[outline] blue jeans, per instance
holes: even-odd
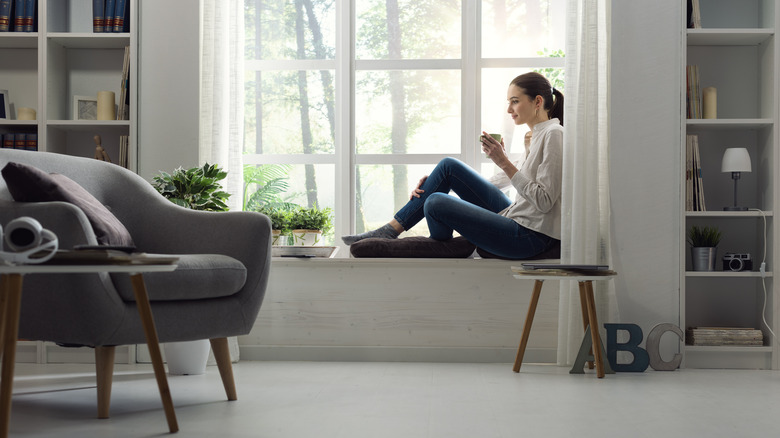
[[[538,232],[525,228],[513,220],[496,214],[513,203],[504,193],[468,166],[456,159],[444,158],[435,168],[420,188],[425,191],[420,197],[411,199],[394,217],[407,231],[424,218],[426,219],[432,238],[436,240],[447,240],[453,237],[453,230],[458,232],[476,246],[501,257],[519,259],[528,258],[539,254],[550,248],[557,240]],[[459,198],[449,195],[450,191],[454,192]]]

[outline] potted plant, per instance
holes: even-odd
[[[272,227],[272,245],[276,246],[283,245],[288,245],[288,242],[290,234],[290,224],[292,215],[292,211],[286,209],[267,206],[255,210],[269,217]]]
[[[172,202],[183,207],[195,210],[212,211],[227,211],[229,208],[225,202],[230,195],[222,190],[220,182],[227,176],[227,172],[222,170],[216,165],[211,165],[207,163],[202,167],[196,167],[186,170],[179,166],[172,174],[162,172],[153,178],[153,185],[157,191]]]
[[[329,232],[332,228],[332,210],[329,208],[320,209],[316,206],[310,208],[302,207],[293,210],[291,220],[289,225],[292,232],[295,245],[309,246],[322,244],[322,234]]]
[[[717,246],[722,238],[722,234],[717,227],[711,226],[700,227],[695,225],[688,230],[687,237],[687,241],[691,248],[692,267],[694,271],[714,271],[716,266]]]
[[[229,211],[226,202],[230,195],[223,191],[220,181],[227,177],[227,172],[214,165],[206,163],[204,166],[187,169],[180,167],[170,174],[163,172],[153,178],[153,185],[158,192],[172,202],[185,208],[204,211]],[[163,348],[168,367],[169,374],[180,375],[187,375],[204,374],[210,351],[210,344],[208,339],[194,341],[167,343],[163,344]]]

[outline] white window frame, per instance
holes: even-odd
[[[340,236],[353,233],[355,226],[356,173],[358,165],[371,164],[428,164],[432,166],[445,157],[456,157],[475,169],[488,162],[477,143],[469,140],[479,137],[481,122],[481,73],[483,69],[496,68],[534,69],[543,68],[564,68],[564,58],[531,57],[517,58],[481,58],[481,1],[462,0],[462,59],[452,59],[355,60],[355,0],[336,0],[336,59],[315,60],[245,61],[246,71],[315,70],[332,70],[335,74],[336,125],[334,154],[249,154],[243,156],[244,164],[262,165],[267,164],[324,164],[335,165],[335,199],[334,212],[337,219],[334,224],[336,244],[340,245]],[[461,152],[454,154],[356,154],[354,105],[355,101],[355,72],[363,70],[442,70],[461,70]]]

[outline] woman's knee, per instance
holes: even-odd
[[[434,216],[439,212],[448,208],[448,206],[453,198],[452,196],[444,193],[437,192],[429,195],[424,204],[424,213],[427,218],[430,214]]]
[[[450,169],[457,168],[465,166],[465,163],[455,158],[449,157],[444,157],[438,164],[438,166],[444,169]]]

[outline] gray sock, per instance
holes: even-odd
[[[358,241],[368,238],[382,238],[393,239],[397,238],[399,234],[390,224],[386,224],[386,225],[374,230],[355,235],[342,236],[342,240],[346,245],[350,245]]]

